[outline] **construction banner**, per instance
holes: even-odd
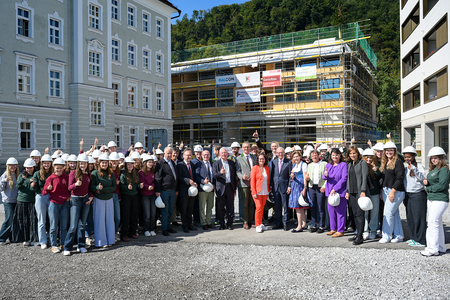
[[[217,76],[216,79],[216,85],[223,85],[234,84],[236,83],[236,79],[235,75],[226,75],[224,76]]]
[[[312,66],[308,66],[296,67],[295,70],[295,80],[300,80],[313,79],[317,78],[316,67],[316,65]]]
[[[256,86],[260,86],[260,73],[259,71],[257,72],[246,73],[240,74],[236,74],[236,86],[239,87],[245,87]]]
[[[277,70],[275,70],[263,71],[263,87],[276,87],[281,86],[281,69]]]
[[[247,89],[239,89],[235,90],[235,94],[236,104],[245,103],[261,102],[260,101],[260,88],[249,88]]]

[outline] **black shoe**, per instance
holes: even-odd
[[[355,235],[351,237],[347,240],[351,242],[352,242],[356,240],[357,238],[357,236]]]
[[[233,230],[234,229],[233,226],[228,226],[227,229],[229,230]]]
[[[289,230],[287,225],[284,225],[284,231],[288,231]]]
[[[319,233],[324,233],[324,228],[321,228],[321,226],[317,231],[317,233],[321,234]]]
[[[192,231],[197,231],[197,228],[193,226],[189,226],[188,229]]]
[[[356,239],[353,241],[353,245],[359,245],[363,244],[363,240],[361,238],[360,240]]]
[[[177,233],[177,231],[171,228],[170,227],[167,231],[170,233]]]
[[[281,229],[284,227],[282,226],[284,225],[280,224],[275,226],[271,229]]]
[[[164,236],[170,236],[170,234],[167,230],[163,230],[162,233]]]
[[[294,233],[303,232],[303,228],[299,230],[294,229],[290,232]]]
[[[311,228],[310,229],[311,234],[312,233],[317,232],[319,228],[317,227],[313,227]]]
[[[183,229],[183,232],[185,233],[189,233],[191,232],[187,229]]]
[[[220,226],[220,230],[225,230],[227,228],[224,226]]]
[[[171,225],[175,226],[179,226],[181,225],[177,222],[175,221],[171,223],[173,224]]]

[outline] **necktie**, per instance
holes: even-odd
[[[248,165],[251,170],[252,167],[250,163],[249,156],[249,155],[246,156],[246,157]]]
[[[210,175],[211,175],[211,171],[210,167],[209,162],[206,162],[208,173]],[[209,180],[212,180],[212,178],[209,178]]]
[[[189,163],[188,166],[187,164],[190,175],[191,180],[193,180],[193,178],[191,170]]]
[[[279,174],[281,172],[282,162],[282,160],[279,160]]]

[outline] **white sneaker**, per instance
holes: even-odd
[[[438,256],[439,254],[439,252],[435,253],[430,252],[428,249],[426,249],[420,252],[421,254],[421,255],[429,257],[432,256]]]
[[[363,240],[367,240],[369,236],[369,233],[364,232],[363,235]]]
[[[61,252],[59,247],[55,246],[52,246],[52,252],[55,253],[60,253]]]
[[[379,241],[379,243],[385,244],[390,242],[391,241],[383,238],[382,237]]]
[[[144,234],[144,236],[148,237],[151,236],[150,232],[149,231],[145,231]]]
[[[30,242],[23,242],[23,246],[30,246]]]
[[[70,256],[71,254],[71,252],[69,251],[63,251],[63,255],[66,256]]]
[[[88,252],[87,251],[87,249],[82,247],[81,248],[77,248],[77,252],[84,253]]]
[[[159,220],[157,220],[157,225],[161,225],[161,221]]]
[[[153,238],[153,236],[157,236],[156,235],[155,231],[150,231],[150,234]]]
[[[256,229],[257,234],[258,233],[262,233],[263,231],[261,224],[260,226],[257,226]]]
[[[0,245],[6,245],[8,243],[4,242],[0,242]]]
[[[263,231],[267,231],[269,229],[265,226],[263,225],[265,224],[262,224],[260,225]]]
[[[38,246],[41,244],[38,242],[32,242],[31,245],[34,246]]]
[[[47,249],[47,244],[42,244],[40,245],[41,249]]]
[[[376,237],[377,236],[373,233],[370,233],[368,237],[367,236],[367,240],[375,239]]]
[[[395,238],[391,240],[391,243],[398,243],[403,242],[403,238]]]

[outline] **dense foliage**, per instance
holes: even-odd
[[[242,4],[224,5],[214,7],[206,11],[194,11],[190,19],[187,14],[172,27],[172,50],[179,50],[246,39],[327,26],[369,19],[370,28],[365,28],[371,36],[369,42],[378,57],[378,67],[377,78],[379,85],[380,106],[378,112],[380,116],[378,126],[380,130],[398,129],[400,125],[400,106],[399,101],[400,79],[400,60],[399,5],[398,1],[386,0],[376,0],[372,1],[360,0],[253,0]]]

